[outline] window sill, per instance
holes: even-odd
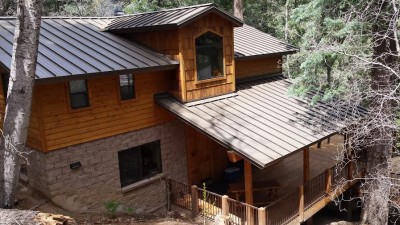
[[[226,80],[226,77],[225,76],[221,76],[221,77],[212,78],[203,80],[196,80],[196,84],[200,84],[212,82],[216,81],[225,80]]]
[[[129,185],[125,186],[126,187],[121,188],[121,192],[124,193],[125,193],[138,188],[154,182],[165,177],[166,175],[164,173],[160,173],[150,178],[145,179]]]

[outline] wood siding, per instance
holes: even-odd
[[[178,41],[178,30],[174,30],[152,31],[146,32],[142,32],[124,35],[124,37],[131,40],[144,45],[153,49],[154,49],[160,53],[165,54],[171,56],[176,59],[179,54]]]
[[[228,162],[227,153],[227,149],[217,143],[188,125],[187,124],[185,128],[186,132],[186,138],[188,169],[188,180],[190,184],[194,184],[198,185],[204,180],[208,178],[213,178],[216,180],[222,179],[224,174],[224,170],[227,166]]]
[[[233,25],[225,19],[215,14],[211,13],[179,29],[179,40],[180,64],[181,62],[180,71],[180,100],[186,102],[224,94],[233,92],[235,88],[234,61],[233,40]],[[206,80],[199,82],[197,80],[196,61],[195,38],[208,31],[210,31],[223,37],[224,64],[225,76],[222,80],[221,78]]]
[[[172,119],[171,115],[166,111],[155,104],[154,99],[154,94],[166,91],[170,89],[170,72],[153,72],[149,73],[135,74],[136,99],[132,100],[120,101],[118,95],[119,90],[118,83],[118,76],[106,76],[92,79],[88,79],[88,87],[90,103],[90,107],[73,110],[70,109],[67,86],[67,83],[44,84],[39,86],[38,94],[40,99],[42,112],[42,123],[44,127],[44,134],[46,147],[43,151],[48,151],[107,137],[139,129],[156,125]]]
[[[44,149],[43,135],[42,134],[39,112],[39,108],[36,94],[37,92],[37,87],[35,87],[33,95],[31,112],[30,121],[28,129],[28,133],[27,140],[26,144],[30,147],[35,149],[42,150]],[[4,96],[3,83],[1,78],[0,81],[0,128],[2,127],[5,113],[6,101],[5,102],[6,96]],[[5,75],[5,70],[0,69],[0,74],[2,77],[4,73]]]
[[[253,59],[243,60],[236,60],[235,64],[236,66],[236,79],[253,77],[256,76],[263,75],[267,74],[280,73],[282,72],[282,68],[281,61],[282,63],[282,58],[281,56],[277,56],[275,57],[266,57]]]

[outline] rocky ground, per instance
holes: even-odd
[[[49,225],[56,225],[60,224],[67,225],[73,224],[84,225],[97,225],[104,224],[127,225],[131,224],[138,225],[149,225],[153,224],[160,225],[190,225],[197,224],[179,212],[172,212],[166,215],[152,215],[142,216],[123,214],[117,214],[111,217],[110,215],[99,213],[77,213],[68,211],[56,206],[45,197],[34,191],[23,184],[19,184],[18,203],[15,210],[0,211],[0,225],[7,224],[21,224],[34,225],[38,224]],[[26,210],[22,212],[18,210]]]

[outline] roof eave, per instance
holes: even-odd
[[[175,24],[163,24],[165,25],[146,26],[133,28],[129,28],[111,29],[103,29],[100,31],[104,32],[108,32],[116,34],[121,33],[133,33],[151,31],[157,31],[166,30],[177,29],[179,25]]]
[[[59,82],[72,80],[81,79],[86,79],[99,77],[103,76],[114,75],[132,73],[141,73],[159,71],[173,70],[178,68],[179,67],[179,63],[175,63],[167,65],[141,68],[140,68],[121,70],[104,72],[85,74],[78,74],[55,77],[41,78],[36,78],[35,82],[38,84],[42,84]]]
[[[281,56],[285,55],[294,54],[298,52],[297,50],[292,50],[294,51],[288,51],[272,53],[264,54],[255,55],[247,56],[235,56],[235,60],[251,60],[261,58],[266,58],[270,57]]]

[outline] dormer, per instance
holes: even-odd
[[[210,97],[231,93],[235,91],[234,41],[233,39],[234,27],[238,27],[243,25],[242,21],[219,9],[213,4],[206,4],[180,8],[161,11],[117,17],[108,24],[103,30],[117,34],[143,44],[178,60],[180,64],[179,70],[176,71],[173,88],[171,92],[176,98],[183,102],[189,102]]]

